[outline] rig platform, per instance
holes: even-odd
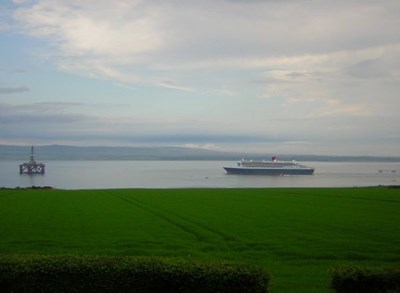
[[[34,158],[34,148],[32,145],[31,150],[31,154],[30,161],[19,165],[19,170],[20,174],[27,174],[31,175],[36,174],[41,174],[41,175],[45,174],[45,164],[41,163],[37,163]]]

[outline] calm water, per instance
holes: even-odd
[[[0,187],[50,186],[61,189],[96,189],[119,188],[164,188],[213,187],[224,188],[247,187],[342,187],[388,185],[400,185],[400,163],[385,163],[313,162],[301,162],[306,165],[313,166],[316,170],[314,175],[310,176],[251,176],[227,175],[221,167],[235,165],[235,162],[215,161],[50,161],[46,162],[46,175],[20,175],[18,167],[21,162],[13,161],[0,161]],[[379,170],[389,170],[381,172]]]

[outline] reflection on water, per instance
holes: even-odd
[[[50,161],[46,162],[46,175],[20,175],[18,169],[19,162],[13,161],[0,161],[0,187],[50,186],[63,189],[132,188],[164,188],[213,187],[224,188],[247,187],[340,187],[363,186],[392,185],[400,185],[400,163],[385,163],[314,162],[301,162],[307,165],[312,166],[316,169],[315,174],[311,176],[257,176],[227,175],[222,166],[233,166],[236,162],[210,161]]]

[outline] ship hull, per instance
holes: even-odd
[[[237,167],[223,167],[226,171],[228,174],[245,175],[277,175],[275,176],[284,175],[311,175],[315,172],[313,168],[259,168]]]

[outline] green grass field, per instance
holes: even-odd
[[[186,189],[144,190],[140,189],[124,190],[28,190],[24,189],[0,190],[0,253],[77,254],[104,255],[144,255],[188,257],[207,260],[223,260],[260,265],[272,274],[272,292],[329,292],[329,268],[338,264],[350,264],[392,266],[400,266],[400,189],[376,188],[350,188],[346,189],[328,188],[287,188],[283,189]]]

